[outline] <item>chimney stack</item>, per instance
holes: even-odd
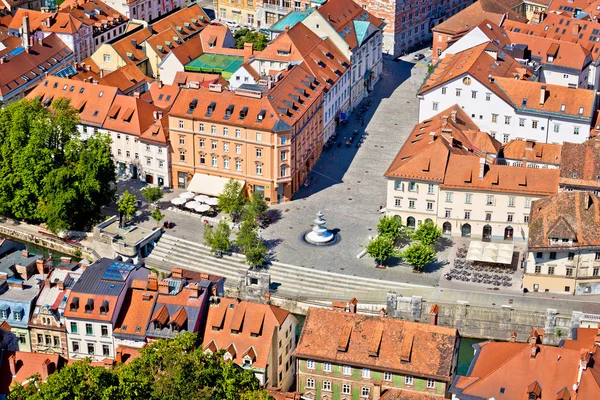
[[[438,323],[439,306],[437,304],[433,304],[430,310],[429,316],[430,314],[430,325],[437,325]]]
[[[161,281],[159,282],[158,283],[158,293],[161,294],[169,294],[169,283],[166,281]]]
[[[65,286],[64,281],[59,281],[57,285],[58,289],[62,291],[63,290],[65,290]]]
[[[28,53],[29,52],[30,44],[30,28],[29,17],[28,15],[24,15],[22,21],[22,45],[25,49]]]
[[[39,259],[37,260],[36,261],[36,266],[38,274],[43,274],[46,272],[45,267],[44,260],[40,259]]]
[[[379,312],[380,319],[381,318],[385,318],[387,314],[387,310],[385,308],[381,308]]]
[[[12,354],[8,359],[10,372],[13,378],[17,377],[16,376],[16,358],[14,354]]]
[[[537,345],[532,345],[531,347],[531,351],[530,358],[535,358],[539,349]]]
[[[185,289],[189,291],[189,298],[197,299],[199,296],[199,288],[197,284],[193,283],[192,283],[187,286],[186,287]]]
[[[244,43],[244,57],[251,57],[253,54],[254,49],[253,48],[253,43]]]
[[[353,298],[349,301],[348,306],[348,312],[351,313],[357,313],[357,308],[358,300],[355,298]]]
[[[480,160],[479,176],[479,180],[483,180],[484,179],[485,171],[486,160],[485,157],[481,157]]]
[[[511,334],[511,337],[510,342],[512,343],[516,343],[517,333],[513,331]]]
[[[9,280],[8,279],[8,284],[9,288],[21,289],[22,291],[24,288],[24,284],[23,280],[13,279]]]
[[[218,292],[217,287],[216,285],[212,285],[211,292],[212,296],[217,297],[218,297]]]
[[[545,104],[546,96],[546,87],[547,86],[543,85],[540,90],[540,105],[544,105]]]
[[[183,270],[180,268],[172,268],[171,275],[171,277],[176,279],[180,279],[182,278]]]
[[[140,97],[140,93],[139,91],[135,91],[133,94],[133,97],[137,99],[141,98]]]
[[[265,294],[265,304],[270,304],[270,298],[271,296],[269,292],[268,292],[266,293]]]
[[[42,370],[41,374],[42,382],[45,382],[50,374],[53,372],[51,366],[52,363],[50,359],[46,359],[42,364]]]

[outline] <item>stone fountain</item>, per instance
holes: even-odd
[[[314,245],[323,245],[334,244],[336,241],[336,234],[330,231],[325,227],[326,221],[323,217],[324,217],[324,213],[320,210],[317,214],[317,218],[313,220],[315,225],[311,230],[306,233],[304,237],[307,242]]]

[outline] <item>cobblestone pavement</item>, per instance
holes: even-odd
[[[324,152],[311,174],[309,186],[298,191],[294,201],[271,207],[281,217],[261,234],[269,245],[275,260],[286,263],[313,267],[317,269],[412,283],[433,285],[439,283],[440,269],[434,266],[428,273],[414,274],[409,266],[398,266],[398,260],[392,260],[388,269],[374,269],[374,260],[369,257],[357,258],[375,232],[377,222],[381,215],[379,208],[385,206],[386,182],[383,174],[417,121],[418,115],[418,101],[415,95],[427,72],[427,65],[423,62],[415,64],[410,61],[394,61],[385,59],[383,77],[370,96],[371,106],[365,116],[364,128],[357,120],[356,114],[351,116],[349,124],[339,131],[338,141],[355,129],[367,131],[368,135],[361,148],[334,145],[329,152]],[[312,221],[319,210],[324,211],[328,229],[339,230],[340,242],[332,247],[317,247],[307,244],[301,239],[304,233],[312,227]],[[439,258],[444,259],[446,251],[441,251]]]

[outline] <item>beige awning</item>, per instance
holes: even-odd
[[[209,196],[213,196],[217,197],[221,194],[226,184],[230,179],[226,178],[203,174],[195,173],[187,188],[188,191],[193,192],[197,194],[204,194]],[[244,186],[245,182],[240,180],[236,180],[241,183],[242,187]]]
[[[484,242],[478,241],[471,241],[469,247],[467,255],[467,260],[501,264],[511,264],[514,250],[514,245],[510,244]]]

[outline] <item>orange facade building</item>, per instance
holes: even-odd
[[[323,138],[323,92],[326,85],[317,79],[301,65],[295,65],[284,71],[265,77],[256,85],[244,84],[234,91],[224,90],[221,85],[213,84],[207,89],[182,89],[169,114],[173,187],[189,189],[191,184],[197,192],[215,195],[215,182],[233,179],[243,182],[248,194],[254,191],[261,192],[269,203],[288,201],[304,181],[318,159],[322,150]]]

